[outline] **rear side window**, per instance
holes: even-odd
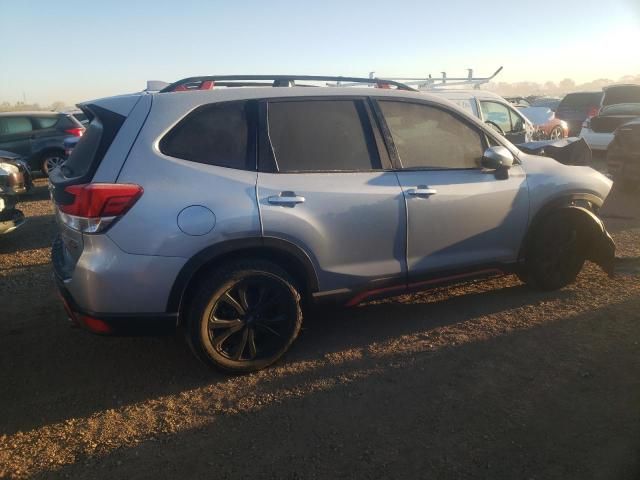
[[[388,101],[378,101],[390,131],[403,168],[462,169],[479,168],[484,150],[483,136],[476,130],[452,114],[439,108],[415,103]]]
[[[571,93],[566,95],[559,105],[557,109],[588,109],[594,106],[599,105],[602,95],[601,93],[591,93],[587,92],[585,93]]]
[[[268,104],[268,130],[279,172],[322,171],[368,171],[382,168],[365,103],[361,100],[313,100],[272,102]]]
[[[27,117],[5,117],[0,119],[0,135],[9,135],[25,133],[31,132],[33,128],[30,119]]]
[[[207,105],[199,108],[190,114],[171,130],[160,142],[160,151],[166,155],[205,164],[231,168],[255,170],[255,155],[251,155],[249,119],[247,101],[241,102],[229,102]]]
[[[86,130],[67,161],[63,164],[62,171],[67,178],[72,178],[83,177],[95,171],[110,147],[126,118],[112,111],[93,105],[88,105],[87,108],[92,112],[91,117],[91,121],[87,126]]]
[[[54,127],[59,121],[59,116],[53,116],[51,117],[36,117],[32,118],[34,125],[34,129],[45,129]]]

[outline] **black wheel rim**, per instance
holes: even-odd
[[[208,313],[208,332],[212,347],[220,355],[230,360],[241,362],[265,360],[279,354],[289,342],[294,330],[297,308],[294,296],[287,284],[278,279],[265,275],[254,275],[240,280],[227,289],[215,302]]]

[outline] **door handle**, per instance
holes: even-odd
[[[408,194],[412,196],[419,196],[417,197],[424,196],[429,196],[437,194],[437,190],[424,185],[421,185],[416,188],[408,190]]]
[[[273,205],[285,206],[289,207],[293,207],[298,204],[305,202],[305,197],[296,195],[294,192],[284,191],[280,195],[268,197],[268,202]]]

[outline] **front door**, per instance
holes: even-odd
[[[513,144],[518,144],[532,141],[527,131],[527,124],[524,118],[511,107],[495,101],[480,100],[481,111],[484,121],[502,134]]]
[[[520,166],[513,166],[507,179],[498,179],[494,172],[483,170],[480,163],[486,144],[486,137],[482,131],[462,117],[443,108],[426,104],[384,100],[378,102],[391,134],[400,165],[397,173],[404,195],[408,214],[407,261],[410,280],[437,273],[474,268],[481,269],[497,264],[509,263],[516,260],[528,221],[528,194],[524,172]]]
[[[406,278],[405,251],[406,216],[403,195],[394,172],[389,169],[388,159],[379,147],[382,143],[379,132],[372,127],[370,107],[366,98],[339,97],[330,99],[292,99],[270,100],[262,106],[262,125],[266,139],[262,139],[260,151],[260,171],[258,175],[258,199],[264,236],[285,239],[303,249],[315,264],[321,291],[336,291],[379,286],[386,283],[404,282]]]

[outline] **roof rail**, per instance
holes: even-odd
[[[434,79],[430,73],[427,78],[421,77],[391,77],[396,81],[400,82],[404,85],[409,86],[413,86],[418,90],[430,90],[440,88],[447,88],[451,86],[472,86],[477,89],[483,84],[487,83],[498,75],[504,67],[500,66],[491,76],[485,77],[473,77],[473,69],[467,69],[468,73],[467,77],[447,77],[447,72],[441,72],[441,77]],[[353,86],[352,83],[343,84],[342,82],[335,86]],[[374,76],[375,72],[370,72],[370,77]]]
[[[215,75],[213,76],[202,76],[185,78],[169,85],[160,90],[160,93],[194,90],[207,90],[212,88],[216,85],[223,86],[261,86],[284,87],[296,86],[295,82],[298,80],[303,81],[328,81],[340,83],[347,82],[352,85],[366,84],[380,88],[389,88],[393,86],[400,90],[415,91],[418,90],[399,81],[375,78],[348,77],[336,76],[295,75]],[[255,83],[262,81],[271,80],[273,83]]]

